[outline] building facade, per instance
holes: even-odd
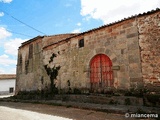
[[[51,85],[58,88],[60,90],[66,91],[71,90],[78,89],[82,92],[104,92],[110,89],[121,89],[125,90],[132,89],[140,89],[146,87],[151,90],[160,90],[160,8],[152,11],[127,18],[117,22],[102,26],[101,27],[77,34],[64,34],[49,36],[39,36],[32,39],[23,43],[19,48],[18,53],[17,73],[16,86],[16,92],[23,91],[39,90],[43,90],[51,87]]]
[[[15,90],[16,76],[17,75],[11,74],[1,74],[0,77],[0,95],[7,95],[14,94]]]

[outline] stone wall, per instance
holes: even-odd
[[[142,15],[132,17],[122,21],[97,28],[83,33],[77,34],[66,34],[50,36],[39,37],[24,43],[19,49],[18,57],[17,72],[17,79],[16,83],[17,91],[30,90],[40,90],[45,89],[50,87],[51,81],[51,76],[50,72],[57,69],[56,73],[54,73],[56,76],[54,83],[59,90],[66,92],[70,91],[74,91],[74,89],[80,89],[84,93],[88,93],[91,87],[90,76],[90,63],[93,57],[99,54],[103,54],[109,57],[112,62],[113,78],[113,86],[110,86],[114,89],[120,90],[139,89],[143,88],[143,85],[151,84],[158,87],[160,76],[160,57],[159,40],[160,36],[159,21],[160,21],[159,10]],[[96,88],[95,92],[104,91],[109,88],[107,87],[100,90]],[[84,46],[80,47],[79,42],[80,40],[84,40]]]
[[[43,46],[41,47],[45,47],[53,44],[63,40],[64,39],[68,38],[77,34],[60,34],[60,35],[46,36],[43,38],[42,43],[43,41]]]
[[[114,70],[113,76],[114,80],[114,87],[120,89],[140,88],[143,85],[142,80],[141,68],[139,47],[138,40],[138,31],[137,24],[135,19],[131,19],[113,25],[85,33],[74,37],[65,42],[57,44],[53,44],[53,45],[45,48],[43,52],[43,64],[47,64],[49,62],[50,58],[53,53],[58,56],[54,58],[53,63],[48,64],[52,67],[54,66],[61,66],[57,79],[57,86],[61,89],[69,89],[69,87],[73,88],[78,88],[85,92],[90,89],[90,62],[93,57],[98,54],[104,54],[108,56],[111,60],[114,66],[119,66],[121,70]],[[78,47],[78,43],[80,39],[84,39],[84,47]],[[70,82],[70,86],[68,86],[68,81]],[[45,80],[48,77],[45,75]]]
[[[17,70],[16,87],[16,94],[19,91],[27,91],[41,89],[41,80],[42,72],[41,68],[42,62],[42,51],[41,53],[42,47],[42,38],[40,37],[33,41],[26,44],[25,44],[19,48],[18,53]]]
[[[49,77],[46,73],[45,69],[44,68],[45,63],[43,63],[43,54],[46,52],[43,52],[43,48],[47,46],[49,46],[55,42],[57,42],[65,38],[75,35],[76,34],[64,34],[60,35],[48,36],[43,37],[39,36],[28,41],[23,43],[22,44],[19,49],[18,52],[17,70],[16,87],[16,93],[19,91],[24,91],[37,90],[41,90],[46,88],[44,87],[48,87],[50,83],[49,78]],[[47,56],[45,57],[51,57],[49,56],[45,55]],[[52,50],[53,49],[49,50],[52,51]],[[49,62],[48,60],[47,62]]]
[[[145,84],[146,87],[149,87],[150,90],[152,86],[152,89],[157,88],[160,90],[160,12],[157,12],[151,15],[146,15],[138,18],[139,42],[141,56],[142,72],[143,80]]]

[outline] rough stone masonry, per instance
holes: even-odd
[[[25,42],[19,47],[18,54],[17,70],[16,87],[16,94],[20,91],[24,91],[41,90],[50,89],[51,85],[51,82],[54,82],[54,86],[60,91],[66,92],[70,91],[79,90],[83,93],[93,92],[94,93],[98,93],[105,92],[112,89],[121,90],[137,89],[146,88],[152,91],[160,91],[160,8],[152,11],[127,18],[120,21],[99,27],[82,33],[76,34],[62,34],[50,36],[38,36]],[[50,80],[54,77],[53,81]]]

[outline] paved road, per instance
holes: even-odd
[[[125,120],[125,119],[124,115],[114,114],[107,113],[103,112],[99,112],[90,110],[79,109],[75,108],[60,106],[55,106],[40,104],[21,103],[7,102],[0,102],[0,120]]]

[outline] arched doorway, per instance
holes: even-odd
[[[107,55],[103,54],[99,54],[95,56],[94,56],[90,62],[90,76],[91,90],[96,90],[100,88],[101,89],[102,89],[113,86],[113,78],[112,63],[110,59]]]

